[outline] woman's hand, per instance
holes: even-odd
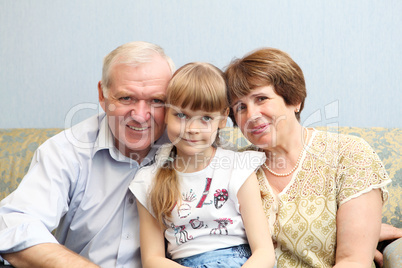
[[[380,242],[388,240],[392,240],[397,239],[402,237],[402,229],[400,229],[388,224],[382,224],[381,227],[381,231],[379,239],[379,243]],[[376,250],[374,257],[375,262],[381,267],[383,267],[383,255],[381,251]]]

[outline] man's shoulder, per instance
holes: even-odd
[[[41,147],[54,146],[65,148],[71,147],[78,149],[92,149],[94,146],[99,134],[101,124],[104,119],[105,114],[101,114],[92,116],[69,128],[68,128],[52,137],[47,140]]]

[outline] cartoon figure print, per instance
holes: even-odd
[[[187,193],[182,193],[182,197],[183,203],[177,208],[179,218],[185,218],[191,214],[192,210],[191,202],[192,202],[196,199],[196,195],[194,193],[192,189],[189,189],[191,190]]]
[[[218,189],[215,191],[214,198],[214,204],[217,209],[219,209],[225,204],[228,199],[228,191],[225,189]]]
[[[229,218],[221,218],[214,220],[214,221],[218,222],[218,226],[217,228],[213,228],[210,232],[211,235],[222,235],[223,230],[224,230],[226,235],[228,235],[228,231],[226,227],[229,223],[232,224],[233,224],[233,221]]]
[[[193,239],[193,236],[189,236],[187,231],[185,230],[185,226],[183,225],[179,226],[175,226],[172,222],[171,226],[175,233],[176,243],[178,245],[182,244],[188,241]]]
[[[189,221],[190,224],[193,229],[197,229],[206,228],[208,227],[203,221],[199,220],[199,217],[195,218],[197,219],[193,219]]]

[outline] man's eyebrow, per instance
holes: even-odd
[[[166,99],[166,94],[154,94],[156,95],[151,95],[151,98],[161,99],[164,100]]]
[[[124,90],[122,90],[117,92],[116,91],[115,97],[125,96],[132,95],[132,92]]]

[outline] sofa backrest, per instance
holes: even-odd
[[[388,186],[389,198],[384,204],[382,221],[393,225],[402,228],[402,214],[401,210],[402,198],[401,194],[402,190],[402,129],[396,128],[391,129],[375,127],[371,128],[341,127],[335,129],[329,129],[329,131],[359,136],[366,140],[373,148],[377,152],[393,182]],[[62,131],[62,129],[0,129],[0,201],[4,198],[16,188],[28,171],[33,154],[37,147],[50,137]],[[249,143],[237,128],[228,128],[221,129],[220,134],[222,138],[231,142],[237,147],[243,147],[248,145]],[[320,130],[327,130],[324,128],[316,128]]]

